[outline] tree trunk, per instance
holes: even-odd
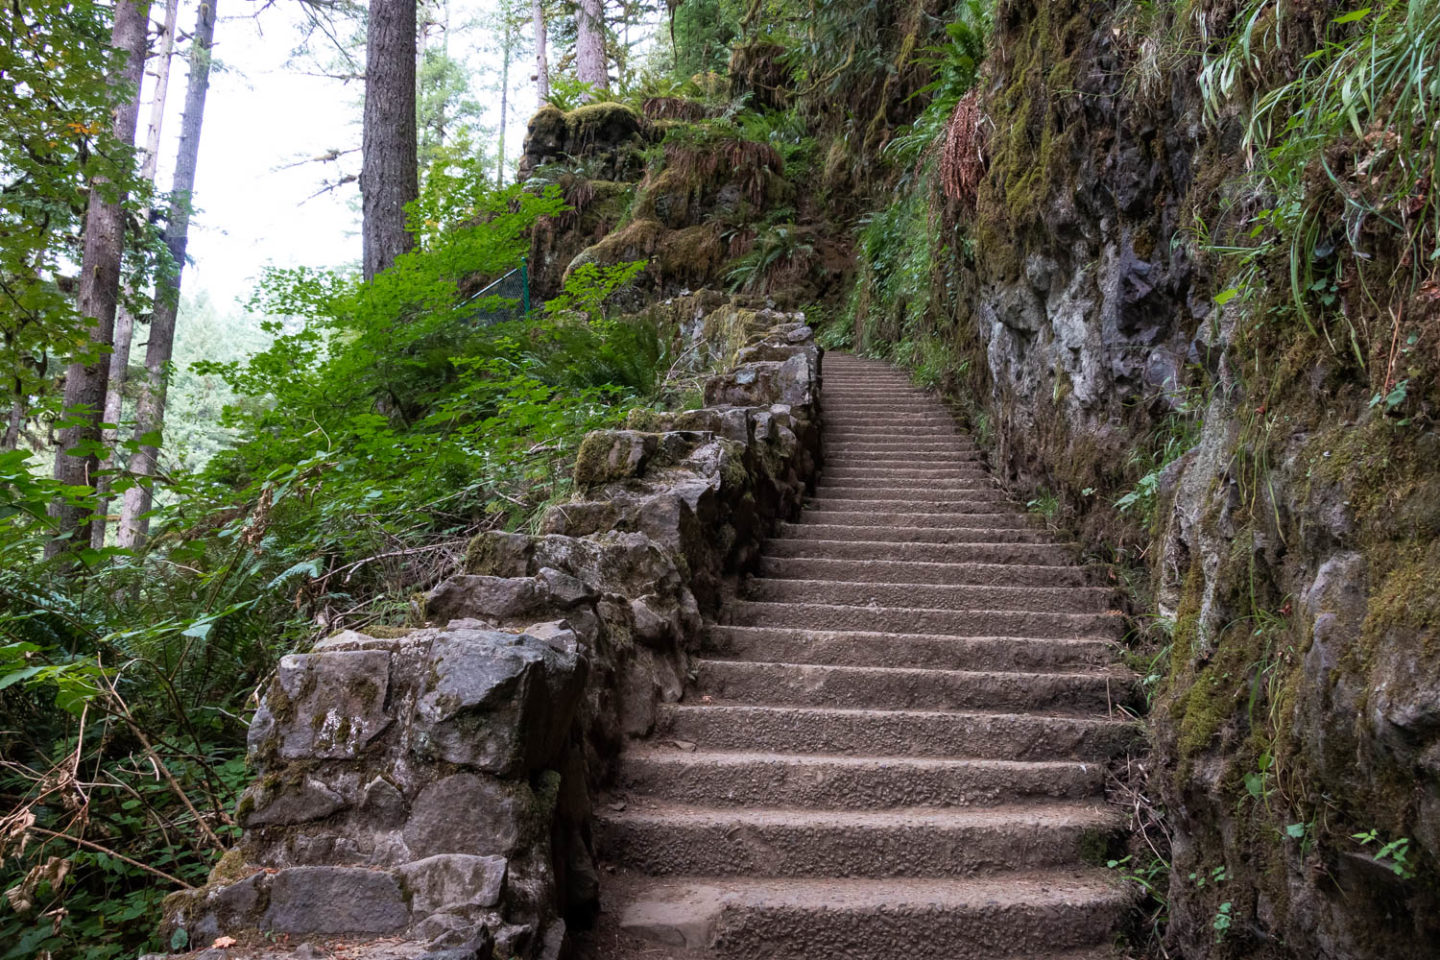
[[[135,320],[122,297],[117,310],[103,419],[102,444],[107,453],[97,481],[97,502],[96,517],[91,528],[91,546],[97,550],[104,547],[109,525],[110,488],[113,474],[121,463],[116,444],[123,407],[123,391],[127,380]],[[150,106],[146,139],[140,174],[142,179],[153,184],[156,176],[159,149],[173,55],[179,0],[167,0],[164,19],[155,56],[155,85]]]
[[[121,270],[124,195],[113,192],[113,186],[98,180],[93,183],[87,211],[77,302],[78,311],[95,322],[90,341],[98,351],[91,363],[73,362],[67,366],[63,400],[66,422],[60,432],[54,474],[58,481],[72,486],[95,485],[99,467],[98,448],[109,370],[108,350],[112,346]],[[124,55],[124,63],[110,82],[127,98],[117,104],[113,124],[114,137],[123,144],[133,144],[138,123],[140,91],[147,47],[149,0],[116,0],[111,44]],[[69,540],[55,539],[46,544],[47,557],[90,543],[90,510],[63,503],[53,507],[60,535],[74,534]],[[67,452],[80,448],[74,456]]]
[[[577,9],[577,36],[576,53],[577,75],[580,81],[592,84],[597,90],[608,91],[608,72],[605,50],[605,31],[603,9],[603,0],[580,0]]]
[[[367,281],[391,265],[397,256],[412,249],[415,241],[406,228],[405,205],[418,197],[417,114],[416,92],[417,0],[371,0],[368,27],[365,98],[363,120],[361,189],[363,216],[363,272]]]
[[[508,118],[508,93],[510,69],[515,43],[515,29],[512,4],[506,3],[501,6],[502,26],[502,59],[501,94],[498,144],[497,187],[504,188],[506,159],[505,150],[506,126]]]
[[[158,456],[158,435],[162,430],[167,387],[166,376],[172,353],[182,274],[185,259],[200,140],[211,65],[211,55],[218,0],[204,0],[200,5],[190,55],[189,75],[165,239],[171,260],[157,282],[157,289],[146,354],[146,376],[136,408],[135,436],[139,449],[132,460],[129,471],[139,482],[126,491],[118,533],[119,545],[133,550],[142,546],[147,535],[152,492],[146,481],[155,475]]]
[[[547,28],[544,10],[543,0],[532,0],[532,13],[537,71],[536,77],[538,98],[542,105],[549,95],[549,83],[547,53]]]

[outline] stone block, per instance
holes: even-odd
[[[507,862],[504,857],[461,854],[439,854],[404,865],[399,870],[411,898],[411,910],[413,914],[425,916],[495,906],[500,902]]]
[[[271,876],[269,905],[261,925],[263,929],[277,933],[306,934],[385,934],[401,931],[410,923],[410,912],[395,876],[387,871],[353,867],[314,866],[284,869]]]
[[[268,788],[263,782],[252,785],[246,792],[246,796],[254,801],[249,813],[243,817],[243,826],[250,828],[263,826],[296,824],[321,819],[345,808],[348,804],[342,796],[314,777],[304,777],[295,782]],[[246,806],[242,800],[242,809]]]
[[[574,639],[557,636],[548,639],[494,632],[460,631],[443,633],[432,643],[427,683],[417,703],[412,748],[420,757],[434,757],[498,774],[520,773],[544,764],[564,739],[583,685],[585,665]]]
[[[381,650],[359,650],[283,656],[274,681],[251,725],[248,737],[249,748],[263,758],[272,753],[283,760],[310,759],[351,759],[357,756],[392,723],[385,709],[389,683],[391,653]]]
[[[458,773],[437,781],[424,789],[414,801],[404,832],[404,840],[414,856],[421,858],[460,853],[482,857],[507,856],[516,850],[523,837],[528,789],[524,784],[468,773]]]

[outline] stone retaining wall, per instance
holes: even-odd
[[[599,906],[599,878],[591,852],[590,800],[607,781],[624,740],[650,733],[659,702],[680,699],[705,619],[750,564],[775,521],[796,515],[819,460],[819,350],[803,317],[733,308],[710,334],[728,340],[739,365],[705,384],[705,409],[668,414],[639,411],[625,430],[595,432],[584,440],[575,468],[576,499],[548,510],[538,536],[489,532],[474,541],[462,570],[426,596],[424,627],[384,638],[346,631],[283,660],[249,731],[250,756],[258,776],[238,805],[244,835],[201,890],[177,894],[167,904],[167,923],[201,948],[219,935],[371,936],[456,956],[555,957],[565,948],[567,924],[586,923]]]

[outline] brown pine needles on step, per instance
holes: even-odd
[[[941,185],[947,197],[972,205],[976,202],[978,187],[985,170],[985,156],[986,138],[984,128],[986,120],[979,109],[977,92],[973,90],[960,99],[948,124],[940,160]]]

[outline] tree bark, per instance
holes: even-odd
[[[139,481],[126,491],[117,539],[122,548],[139,549],[146,539],[153,493],[146,481],[155,475],[159,446],[155,439],[163,428],[168,369],[172,355],[182,273],[184,267],[200,141],[211,66],[211,56],[218,0],[201,0],[190,55],[190,67],[165,240],[171,261],[157,282],[156,300],[146,351],[146,375],[137,404],[134,433],[139,448],[130,465],[130,473]]]
[[[97,550],[104,547],[108,529],[111,479],[121,460],[116,446],[123,407],[123,393],[128,374],[135,319],[121,296],[117,309],[103,418],[102,445],[107,453],[97,481],[97,501],[96,518],[91,527],[91,546]],[[150,105],[146,139],[140,173],[142,179],[153,184],[156,176],[159,149],[173,55],[179,0],[166,0],[165,16],[158,39],[159,45],[155,53],[155,85]]]
[[[577,28],[576,63],[578,80],[592,84],[598,91],[609,91],[609,81],[605,49],[604,0],[580,0],[576,14]]]
[[[66,422],[61,430],[53,476],[69,486],[95,485],[99,468],[98,448],[109,373],[108,351],[113,343],[123,247],[123,193],[114,192],[114,185],[98,180],[92,184],[86,219],[77,301],[77,311],[95,322],[90,341],[97,353],[92,362],[72,362],[67,366],[63,400]],[[112,133],[120,143],[134,144],[139,113],[139,93],[144,71],[149,19],[149,0],[116,0],[111,42],[125,59],[110,83],[125,97],[116,105]],[[73,537],[48,541],[45,553],[49,557],[90,543],[91,512],[86,507],[57,503],[54,508],[59,534]]]
[[[543,0],[532,0],[532,18],[533,24],[537,71],[536,77],[538,98],[542,105],[549,95],[549,81],[547,55],[547,27],[544,10]]]
[[[513,7],[509,2],[501,5],[502,31],[502,72],[500,88],[500,114],[498,138],[497,186],[504,188],[506,156],[505,152],[506,126],[508,119],[508,94],[510,69],[515,43],[516,28],[513,16]]]
[[[414,248],[414,238],[406,228],[405,205],[418,197],[417,112],[416,94],[417,0],[371,0],[368,26],[365,99],[363,117],[361,190],[362,196],[363,272],[367,281],[391,265],[398,256]]]

